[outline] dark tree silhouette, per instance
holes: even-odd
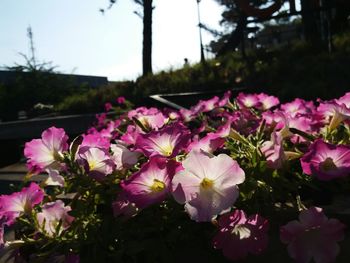
[[[152,74],[152,10],[153,12],[152,0],[145,0],[141,1],[136,1],[138,2],[142,2],[143,6],[143,76],[147,75],[148,74]]]
[[[350,14],[350,0],[215,0],[226,8],[222,14],[223,18],[221,22],[225,26],[226,30],[225,34],[221,34],[217,41],[213,41],[211,44],[212,51],[219,55],[223,54],[230,51],[234,51],[238,46],[243,38],[247,23],[247,17],[252,18],[256,22],[263,22],[270,19],[273,13],[275,19],[285,17],[288,21],[288,16],[298,14],[302,15],[302,24],[304,37],[308,42],[312,43],[314,47],[324,48],[326,45],[331,52],[332,48],[332,34],[341,32],[347,30],[348,26],[348,18]],[[276,11],[280,11],[281,6],[285,3],[289,3],[289,12],[279,12],[275,14]],[[297,13],[295,6],[297,1],[300,1],[301,7],[301,11]]]
[[[252,0],[247,2],[246,0],[216,0],[219,4],[225,6],[225,10],[222,14],[222,19],[220,23],[225,26],[226,29],[231,31],[230,32],[222,35],[216,42],[212,42],[211,47],[216,54],[220,56],[228,52],[233,51],[237,48],[244,36],[244,32],[246,28],[247,23],[247,19],[250,15],[246,11],[241,8],[245,6],[251,12],[258,10],[263,6],[270,3],[272,0]],[[246,6],[244,3],[248,3]]]

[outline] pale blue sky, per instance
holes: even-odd
[[[33,32],[37,58],[42,61],[51,61],[58,66],[57,70],[66,73],[107,76],[111,80],[118,80],[133,79],[141,74],[142,64],[142,20],[132,13],[140,7],[131,0],[118,0],[114,7],[103,15],[99,12],[99,8],[108,6],[109,0],[0,0],[0,66],[4,65],[8,66],[24,62],[18,52],[29,54],[29,45],[27,35],[27,27],[31,25]],[[185,56],[192,63],[198,62],[200,57],[196,0],[153,0],[155,7],[153,15],[153,67],[155,72],[172,68],[182,67]],[[200,4],[202,22],[217,29],[221,28],[218,23],[221,17],[222,8],[213,0],[202,0]],[[203,33],[204,44],[208,44],[213,37],[209,34]]]

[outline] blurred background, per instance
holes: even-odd
[[[105,111],[105,103],[111,103],[119,113],[131,106],[168,106],[185,107],[199,99],[219,94],[229,89],[250,92],[263,92],[278,96],[283,102],[298,97],[309,99],[330,99],[343,95],[350,88],[350,1],[346,0],[117,0],[94,0],[88,1],[50,0],[17,1],[1,0],[0,5],[0,134],[1,153],[0,166],[4,179],[9,173],[22,174],[25,170],[24,166],[8,166],[21,161],[24,142],[40,136],[42,131],[50,126],[63,127],[72,137],[83,132],[94,122],[95,114]],[[129,102],[121,107],[116,99],[122,96]]]

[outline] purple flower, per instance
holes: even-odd
[[[65,206],[62,200],[56,200],[55,202],[51,202],[47,203],[42,206],[42,212],[37,214],[37,220],[41,231],[49,236],[60,235],[62,231],[68,229],[74,219],[75,218],[71,216],[67,213],[71,210],[70,206]],[[60,228],[57,229],[59,224],[61,224]]]
[[[31,183],[29,187],[25,187],[19,192],[12,193],[11,195],[0,195],[0,218],[5,218],[6,220],[5,225],[9,225],[13,224],[16,218],[22,213],[31,213],[33,207],[38,204],[42,201],[44,197],[44,193],[42,189],[35,183]]]
[[[340,222],[336,219],[328,219],[323,213],[321,208],[316,207],[312,207],[307,210],[302,211],[299,216],[299,221],[295,220],[288,223],[280,228],[280,237],[282,242],[288,245],[288,252],[291,258],[300,263],[308,263],[313,258],[316,263],[322,263],[335,262],[336,257],[339,252],[339,245],[336,243],[344,238],[344,231],[345,225]]]
[[[29,169],[36,172],[40,172],[47,168],[58,168],[63,156],[63,152],[67,150],[68,146],[67,142],[68,138],[63,129],[54,127],[52,127],[42,132],[42,139],[35,139],[25,144],[24,154],[26,158],[28,158],[27,164]]]
[[[126,180],[121,183],[122,188],[126,194],[128,200],[136,204],[137,208],[144,208],[152,204],[161,202],[165,199],[169,192],[171,187],[170,183],[173,176],[177,168],[177,164],[172,161],[168,161],[163,158],[151,158],[147,164],[143,165],[141,169]]]
[[[210,221],[216,216],[232,206],[238,196],[238,189],[237,184],[242,183],[245,179],[245,173],[239,166],[237,162],[224,153],[217,156],[209,156],[203,152],[191,151],[182,164],[184,169],[175,175],[172,182],[172,187],[173,195],[176,201],[181,204],[185,203],[185,208],[192,220],[199,221]]]
[[[302,169],[305,174],[317,176],[316,177],[320,180],[328,181],[336,178],[348,176],[350,172],[350,147],[343,145],[334,145],[326,143],[320,139],[315,141],[311,146],[310,144],[309,150],[301,159],[301,163]]]
[[[244,259],[248,253],[259,254],[266,249],[268,242],[268,237],[267,233],[269,226],[268,221],[259,215],[255,214],[247,217],[243,210],[236,210],[233,212],[224,214],[218,219],[219,231],[213,240],[214,248],[223,250],[224,256],[231,260],[235,260]]]

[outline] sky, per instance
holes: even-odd
[[[142,19],[133,13],[138,10],[143,10],[131,0],[118,0],[114,6],[102,15],[99,9],[108,7],[109,0],[0,0],[0,66],[12,66],[16,63],[25,64],[24,60],[18,53],[29,55],[29,41],[27,35],[28,25],[32,28],[36,57],[38,61],[52,62],[52,65],[57,66],[56,70],[62,73],[71,73],[85,75],[107,76],[110,81],[130,80],[135,79],[142,74]],[[200,49],[197,10],[197,0],[153,0],[155,8],[153,12],[153,42],[152,55],[154,72],[181,67],[187,57],[190,63],[197,63],[200,59]],[[219,23],[223,8],[213,0],[201,0],[200,5],[201,22],[215,29],[220,29]],[[203,43],[208,44],[215,37],[203,31]]]

